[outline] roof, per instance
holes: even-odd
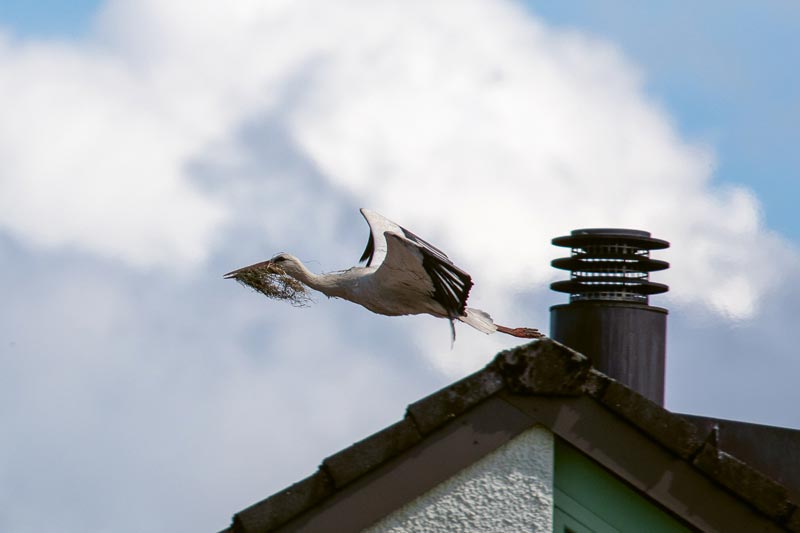
[[[737,457],[720,440],[716,428],[702,434],[697,424],[669,411],[592,368],[589,359],[552,340],[543,339],[500,353],[483,369],[408,406],[404,419],[325,459],[313,475],[235,514],[227,533],[259,533],[275,531],[324,531],[334,522],[338,531],[358,531],[422,494],[532,426],[541,424],[690,526],[703,530],[800,531],[800,509],[787,488]]]
[[[800,503],[800,453],[786,453],[800,450],[800,430],[752,423],[693,415],[682,414],[682,416],[697,426],[701,433],[707,434],[713,431],[717,432],[719,446],[786,487],[792,500]]]

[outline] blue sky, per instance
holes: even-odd
[[[102,2],[95,0],[41,0],[34,2],[22,0],[4,0],[0,5],[0,22],[19,36],[30,37],[57,38],[73,38],[85,35],[91,24],[92,17]]]
[[[367,230],[356,209],[370,206],[434,243],[474,276],[470,305],[491,312],[498,322],[547,329],[550,305],[565,301],[547,286],[564,275],[548,265],[565,250],[552,248],[550,238],[580,227],[634,227],[673,242],[655,255],[673,266],[653,277],[671,288],[652,302],[669,308],[667,407],[676,411],[800,428],[796,316],[800,316],[800,230],[794,210],[799,70],[788,64],[799,19],[789,3],[708,3],[693,5],[622,2],[561,3],[464,0],[452,4],[349,1],[241,2],[236,10],[216,1],[115,0],[109,3],[69,2],[0,4],[0,289],[0,426],[0,531],[39,532],[59,522],[62,532],[221,530],[234,512],[310,473],[323,457],[399,419],[406,405],[486,364],[493,355],[516,341],[461,328],[451,350],[447,323],[424,317],[382,318],[343,301],[320,299],[302,310],[269,301],[221,277],[223,273],[283,251],[293,252],[318,272],[350,267],[362,252]]]
[[[795,239],[800,239],[800,220],[796,213],[795,200],[800,194],[800,152],[794,148],[800,134],[800,71],[798,61],[790,51],[797,47],[800,27],[800,6],[793,1],[771,1],[757,3],[742,1],[725,2],[671,3],[625,1],[605,2],[580,1],[564,2],[527,2],[535,11],[554,24],[604,36],[617,44],[642,68],[649,93],[666,107],[683,133],[714,145],[718,157],[717,180],[747,184],[765,205],[763,213],[770,226]]]

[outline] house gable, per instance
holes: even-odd
[[[538,425],[527,430],[431,490],[380,520],[363,533],[449,533],[453,531],[478,531],[486,533],[500,533],[508,531],[551,531],[553,511],[553,434]]]

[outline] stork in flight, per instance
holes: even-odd
[[[366,265],[353,267],[344,271],[314,275],[298,258],[286,253],[279,254],[267,261],[235,270],[225,275],[225,279],[235,279],[249,269],[256,267],[274,267],[301,283],[330,297],[346,299],[378,314],[391,316],[425,314],[450,320],[452,339],[455,340],[454,320],[459,320],[486,334],[497,331],[520,338],[539,338],[544,336],[535,328],[511,328],[495,324],[487,312],[465,306],[473,283],[470,275],[458,267],[440,250],[411,232],[373,211],[362,208],[361,212],[370,227],[370,236],[360,262],[366,261]]]

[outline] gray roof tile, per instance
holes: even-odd
[[[332,481],[324,471],[318,470],[317,472],[268,498],[245,509],[234,515],[232,529],[233,533],[260,533],[273,530],[333,494],[334,490]]]
[[[587,357],[551,340],[545,342],[533,343],[501,352],[492,363],[504,378],[507,386],[511,392],[519,394],[569,395],[581,395],[591,367],[591,362]]]
[[[420,432],[424,436],[429,434],[440,426],[498,392],[504,387],[505,383],[502,375],[492,368],[488,367],[482,370],[464,378],[443,389],[409,405],[407,411],[412,418]]]
[[[337,490],[419,442],[422,438],[414,424],[407,415],[404,419],[329,457],[324,460],[322,466],[330,475]]]
[[[653,402],[614,380],[610,380],[603,393],[599,398],[602,403],[618,414],[622,416],[658,442],[675,453],[683,459],[688,460],[696,454],[702,444],[702,440],[695,426],[681,417],[671,413]]]
[[[696,467],[705,472],[721,484],[747,501],[761,512],[779,522],[787,522],[796,506],[789,501],[786,488],[768,478],[745,463],[710,444],[706,442],[693,462]]]

